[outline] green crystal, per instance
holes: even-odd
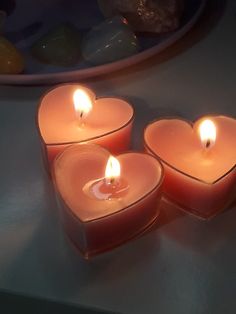
[[[80,57],[80,34],[78,30],[72,25],[68,24],[62,24],[51,30],[37,41],[33,45],[31,49],[32,55],[39,60],[44,63],[46,63],[63,66],[70,66],[75,65],[78,61]]]
[[[115,17],[107,20],[90,30],[91,31],[87,34],[82,43],[82,54],[85,60],[92,64],[98,65],[116,61],[130,56],[137,53],[139,49],[139,44],[137,38],[129,26],[124,18],[120,16]]]

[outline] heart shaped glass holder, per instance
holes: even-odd
[[[154,224],[159,214],[159,203],[161,199],[164,170],[159,160],[153,156],[143,153],[127,152],[117,156],[121,163],[121,169],[123,168],[123,178],[117,188],[114,194],[109,187],[104,192],[100,169],[104,167],[104,161],[107,160],[108,151],[94,144],[76,144],[68,148],[56,157],[53,166],[53,180],[63,225],[67,235],[75,247],[80,251],[84,258],[88,259],[93,256],[118,246],[142,234]],[[142,174],[136,173],[143,163]],[[151,176],[151,180],[149,176],[143,177],[148,172]],[[97,165],[93,166],[93,160]],[[93,156],[98,156],[95,160]],[[112,196],[108,195],[110,192]],[[97,185],[96,189],[93,188]],[[100,189],[99,193],[96,192]]]
[[[49,175],[53,161],[58,154],[63,151],[69,146],[73,144],[84,143],[93,143],[98,144],[106,148],[113,154],[118,154],[129,149],[131,137],[132,127],[134,119],[134,112],[133,108],[125,99],[114,97],[102,97],[96,98],[95,94],[88,87],[78,84],[70,83],[72,84],[62,84],[55,87],[45,93],[40,100],[36,117],[36,125],[40,139],[45,167]],[[73,94],[76,89],[81,89],[86,92],[95,103],[92,113],[88,117],[88,131],[86,134],[86,127],[80,126],[76,119],[78,116],[74,110],[73,105]]]
[[[155,156],[160,159],[164,167],[165,173],[163,192],[166,198],[180,209],[189,214],[201,219],[210,219],[226,209],[235,201],[236,197],[235,193],[236,191],[236,168],[235,164],[222,175],[211,182],[207,182],[196,177],[188,174],[167,162],[155,149],[152,144],[149,143],[147,137],[147,131],[150,126],[163,120],[177,119],[183,121],[193,127],[195,123],[174,117],[164,117],[153,121],[144,129],[144,143],[145,151]],[[214,117],[229,119],[234,120],[233,118],[222,116],[211,116]],[[158,134],[155,145],[158,145]],[[166,145],[171,145],[171,143],[166,143]],[[175,156],[175,151],[173,151],[173,156]]]

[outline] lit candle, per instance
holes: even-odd
[[[76,84],[65,84],[57,87],[46,93],[41,100],[38,110],[37,119],[38,127],[46,163],[51,165],[56,155],[65,149],[68,145],[76,143],[83,143],[87,142],[99,144],[110,150],[112,153],[116,154],[128,149],[129,145],[134,114],[132,106],[124,100],[110,97],[96,99],[95,95],[89,88]]]
[[[129,187],[128,183],[121,178],[120,175],[121,170],[120,169],[120,163],[116,157],[110,156],[107,162],[105,172],[105,176],[101,178],[87,182],[83,188],[84,193],[88,196],[92,198],[103,200],[111,200],[117,198],[121,198],[128,189]]]
[[[114,157],[106,150],[98,145],[90,144],[77,144],[69,147],[56,158],[54,163],[53,172],[54,183],[56,188],[62,211],[63,222],[67,233],[69,237],[86,258],[119,245],[141,233],[154,223],[159,213],[158,205],[161,195],[163,176],[163,168],[159,161],[154,157],[147,154],[131,152]]]
[[[113,186],[116,184],[113,184],[119,182],[120,174],[120,164],[118,160],[115,157],[111,156],[110,156],[107,163],[105,174],[106,183],[109,187],[109,185]]]
[[[235,190],[236,176],[235,172],[236,152],[236,142],[235,138],[236,130],[236,124],[235,119],[224,116],[214,116],[200,119],[193,124],[184,120],[173,118],[160,119],[148,125],[145,130],[144,135],[145,148],[149,152],[158,157],[162,160],[165,169],[164,192],[168,198],[180,206],[184,210],[197,216],[203,218],[210,218],[230,205],[235,197]]]

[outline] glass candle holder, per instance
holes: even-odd
[[[194,123],[177,118],[161,118],[149,124],[144,131],[144,144],[146,151],[158,157],[162,161],[165,171],[165,176],[163,188],[163,192],[168,199],[176,204],[183,210],[199,218],[206,219],[211,218],[228,207],[235,199],[236,177],[235,163],[236,159],[236,142],[235,138],[236,130],[236,124],[235,119],[224,116],[214,116],[204,117],[198,120]]]
[[[134,111],[131,105],[123,99],[110,97],[102,98],[97,99],[95,95],[91,90],[84,86],[76,84],[62,84],[48,91],[42,98],[39,105],[37,115],[37,126],[41,141],[46,170],[50,170],[54,159],[57,155],[70,145],[78,143],[96,143],[110,150],[113,154],[117,154],[128,149],[129,147],[134,116]]]
[[[78,144],[69,147],[56,158],[54,162],[53,173],[53,178],[58,200],[61,210],[62,221],[66,232],[72,242],[79,250],[86,259],[97,254],[111,249],[142,233],[156,221],[159,213],[158,205],[161,197],[163,177],[163,168],[160,162],[154,157],[150,155],[142,153],[130,152],[117,156],[115,164],[109,160],[111,157],[109,152],[101,147],[93,144]],[[119,164],[120,174],[117,173],[116,163]],[[110,164],[112,171],[106,171]],[[114,170],[114,175],[108,174]]]

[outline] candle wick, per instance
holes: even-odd
[[[115,177],[110,177],[110,178],[105,180],[105,181],[108,186],[112,187],[112,188],[116,186],[116,181]]]
[[[77,113],[77,119],[79,128],[82,128],[84,125],[84,111],[80,111],[78,112]]]
[[[110,179],[110,184],[113,185],[115,181],[115,179],[116,178],[112,177]]]
[[[114,177],[109,178],[107,181],[106,179],[107,185],[109,185],[110,186],[114,184],[115,180]]]
[[[209,138],[206,142],[206,148],[208,149],[210,147],[211,143],[210,139]]]

